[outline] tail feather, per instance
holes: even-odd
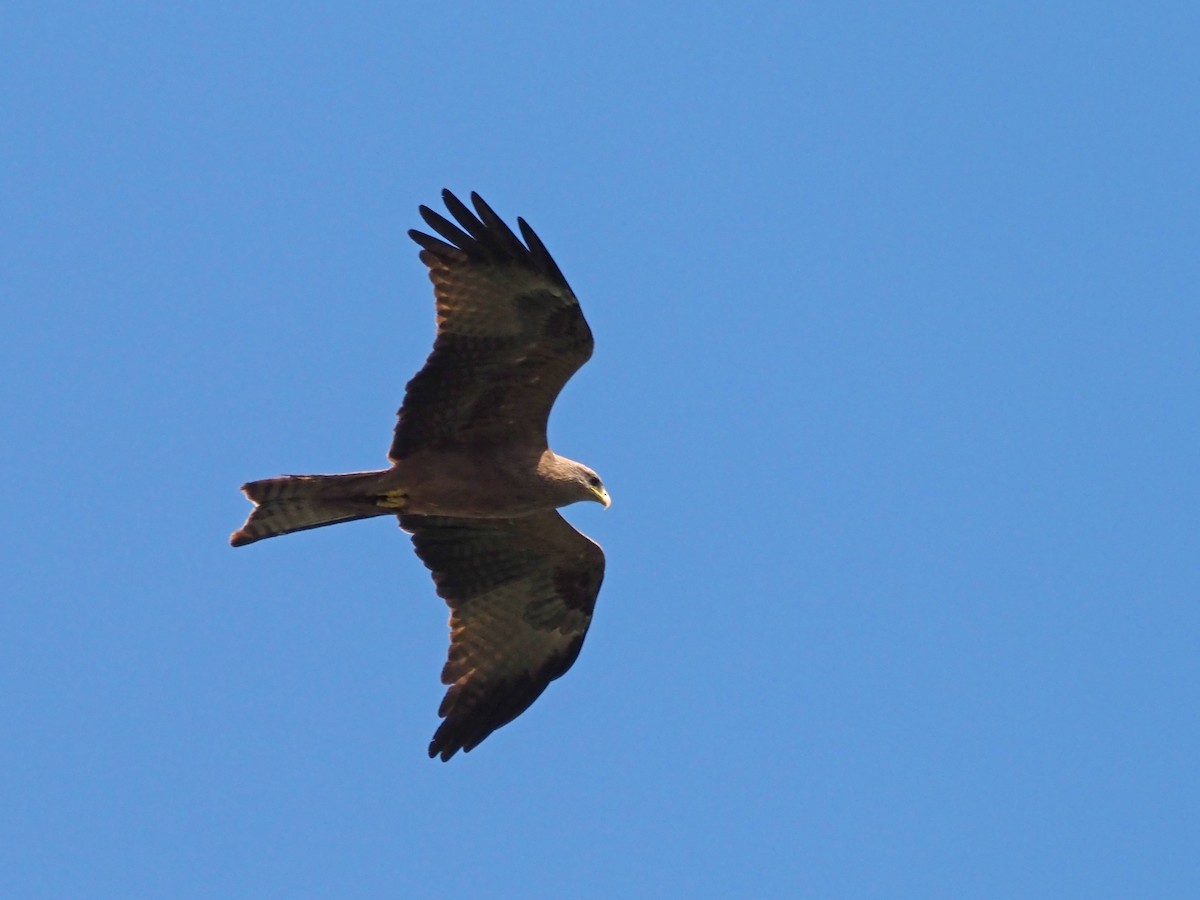
[[[374,491],[383,472],[365,472],[340,475],[283,476],[251,482],[242,486],[242,491],[255,505],[245,524],[230,536],[231,546],[242,546],[267,538],[342,522],[389,514],[389,510],[379,508],[375,502]]]

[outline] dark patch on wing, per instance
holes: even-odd
[[[423,248],[419,258],[428,266],[435,291],[438,328],[433,350],[424,367],[409,381],[389,455],[393,462],[416,450],[461,438],[545,445],[547,416],[564,384],[591,356],[594,341],[578,302],[554,260],[528,224],[518,219],[523,242],[476,193],[471,195],[475,213],[447,190],[442,196],[457,224],[424,206],[420,214],[439,238],[414,230],[409,235]]]
[[[577,610],[590,609],[598,592],[603,572],[582,568],[572,568],[555,571],[555,584],[556,594],[567,608]]]
[[[432,573],[438,592],[450,606],[451,645],[441,679],[449,688],[438,711],[444,720],[429,746],[429,754],[447,760],[459,750],[468,751],[526,710],[551,682],[571,668],[582,646],[603,577],[605,559],[601,549],[552,510],[525,517],[495,520],[413,516],[400,516],[401,526],[411,533],[416,552]]]

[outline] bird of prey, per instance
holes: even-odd
[[[555,454],[548,446],[547,417],[562,387],[593,353],[593,338],[574,293],[537,234],[519,217],[520,239],[477,194],[472,193],[473,211],[449,191],[443,191],[444,204],[457,223],[422,205],[419,214],[437,236],[410,230],[434,286],[437,328],[433,349],[423,368],[407,384],[385,470],[335,475],[294,475],[249,482],[241,489],[255,505],[245,524],[230,537],[236,547],[279,535],[379,515],[396,515],[451,611],[449,655],[441,676],[448,689],[438,711],[443,720],[429,745],[429,756],[449,760],[458,750],[468,751],[526,710],[552,681],[568,671],[580,652],[603,577],[605,558],[599,546],[569,525],[556,509],[582,500],[610,504],[609,494],[593,469]]]

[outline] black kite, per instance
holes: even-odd
[[[603,577],[605,559],[600,547],[569,525],[556,510],[577,501],[611,502],[598,476],[586,466],[556,455],[548,448],[546,420],[563,385],[592,356],[593,338],[576,298],[543,243],[522,219],[517,219],[523,242],[476,193],[471,195],[474,212],[447,190],[442,197],[456,224],[423,205],[419,213],[438,237],[410,230],[434,286],[438,322],[434,348],[424,367],[408,383],[389,455],[389,469],[339,475],[286,476],[251,482],[241,488],[255,506],[244,526],[230,537],[234,547],[291,532],[380,515],[396,515],[450,608],[451,645],[441,681],[449,686],[438,713],[444,718],[429,747],[429,755],[447,760],[459,750],[468,751],[528,708],[552,680],[567,672],[580,651]]]

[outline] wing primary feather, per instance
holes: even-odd
[[[523,218],[518,217],[517,222],[522,235],[529,248],[531,256],[537,267],[547,275],[555,279],[563,285],[569,287],[566,280],[558,266],[541,240]]]
[[[508,255],[516,259],[522,260],[529,257],[529,249],[523,245],[509,226],[503,220],[475,191],[470,195],[480,219],[488,230],[489,239],[493,241]]]
[[[483,247],[488,247],[492,242],[487,228],[464,203],[448,190],[443,190],[443,200],[448,210],[465,230]]]
[[[417,230],[411,229],[407,232],[410,238],[426,251],[443,260],[450,261],[462,257],[462,252],[459,248]]]
[[[456,225],[437,212],[427,207],[421,206],[420,211],[421,216],[430,227],[448,241],[470,255],[480,255],[481,248],[477,239],[465,232]]]
[[[457,221],[457,225],[425,205],[419,207],[420,216],[448,245],[421,232],[409,231],[410,237],[425,249],[444,259],[452,259],[452,249],[456,248],[470,257],[496,263],[506,261],[528,265],[570,290],[564,275],[539,237],[523,218],[517,219],[521,237],[516,234],[475,191],[470,196],[475,208],[475,213],[446,188],[442,195],[447,208]]]

